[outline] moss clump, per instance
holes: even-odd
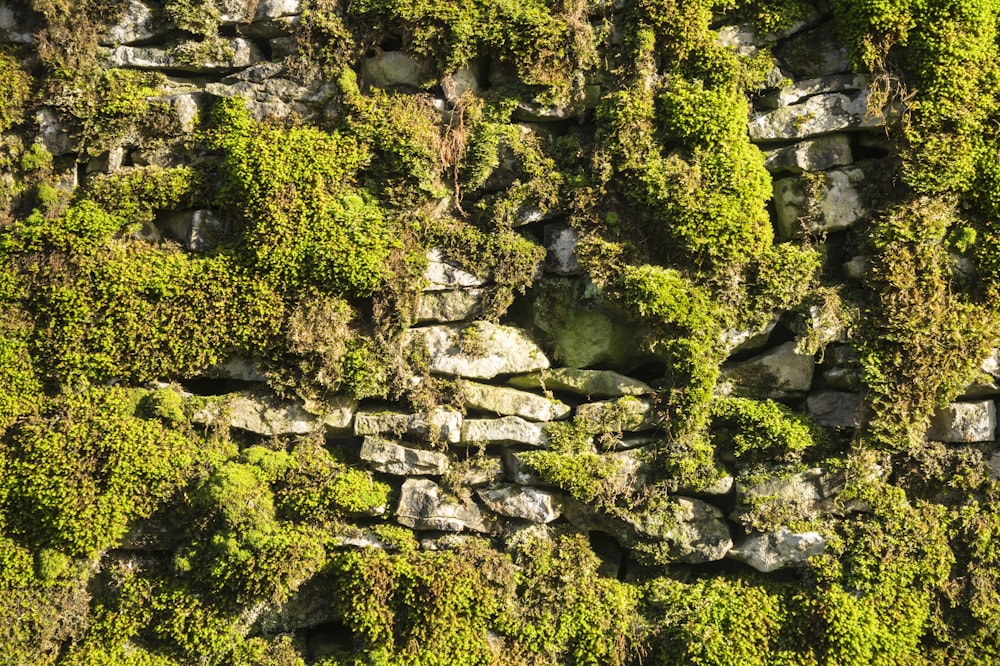
[[[30,78],[21,68],[16,58],[5,51],[0,51],[0,132],[7,130],[8,128],[21,122],[30,93]]]
[[[712,438],[718,450],[742,462],[797,462],[810,450],[825,443],[827,438],[823,429],[806,416],[793,412],[790,408],[770,400],[761,401],[734,397],[722,397],[712,403]]]
[[[231,207],[242,219],[242,249],[253,268],[286,289],[300,289],[309,285],[350,295],[367,295],[382,286],[387,277],[387,260],[398,236],[382,209],[365,190],[355,187],[359,170],[370,161],[370,151],[355,138],[302,126],[286,130],[252,121],[241,98],[230,98],[219,103],[213,111],[214,132],[210,144],[224,153],[222,202]]]

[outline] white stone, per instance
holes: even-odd
[[[560,517],[561,513],[561,498],[559,494],[534,488],[511,485],[478,490],[477,495],[489,509],[498,514],[507,517],[526,520],[536,523],[548,523]]]
[[[940,409],[931,420],[931,424],[926,436],[928,440],[952,443],[993,441],[997,424],[995,403],[992,399],[972,402],[957,402]]]
[[[46,150],[54,156],[60,156],[75,152],[78,147],[78,143],[71,135],[69,131],[60,119],[55,110],[49,107],[42,107],[35,112],[35,118],[39,131],[36,141],[42,145]]]
[[[0,0],[0,43],[26,44],[30,44],[34,41],[34,37],[30,30],[25,30],[26,22],[19,14],[12,5],[13,3],[4,0]]]
[[[154,12],[149,5],[138,0],[129,0],[126,8],[121,14],[117,23],[109,27],[100,40],[101,45],[109,45],[128,44],[134,42],[146,40],[165,34],[165,30],[156,30]]]
[[[442,453],[407,447],[383,439],[372,437],[364,437],[360,453],[360,458],[369,463],[374,470],[389,474],[405,476],[440,476],[448,470],[449,464],[448,457]]]
[[[407,413],[388,411],[358,411],[354,419],[354,434],[358,436],[391,434],[397,436],[407,436],[424,439],[434,442],[458,443],[460,441],[463,417],[461,413],[449,407],[439,406],[427,412],[417,413]]]
[[[550,367],[549,361],[539,346],[521,329],[497,325],[486,322],[474,322],[467,325],[441,325],[408,329],[403,336],[404,347],[419,353],[426,353],[428,360],[428,369],[430,373],[479,379],[491,379],[497,375],[525,373]]]
[[[547,253],[544,263],[544,270],[558,275],[569,276],[580,274],[584,271],[577,258],[576,249],[579,243],[579,233],[569,225],[546,225],[543,231],[544,243]]]
[[[790,171],[795,173],[821,171],[854,163],[849,138],[844,134],[835,134],[798,142],[789,146],[764,152],[766,168],[771,172]]]
[[[761,572],[767,573],[805,562],[808,558],[822,553],[827,541],[817,532],[793,533],[784,525],[778,531],[751,535],[729,550],[728,557],[744,563]]]
[[[496,444],[518,444],[530,446],[543,446],[547,440],[543,430],[539,425],[515,416],[508,416],[496,419],[466,419],[463,425],[461,442],[469,445],[482,444],[489,445]]]
[[[564,403],[520,390],[460,380],[456,384],[459,398],[466,408],[484,411],[491,411],[503,416],[516,416],[533,421],[550,421],[565,418],[570,414],[571,408]]]
[[[476,74],[472,69],[466,68],[460,68],[454,72],[443,76],[440,82],[441,87],[446,99],[453,105],[457,104],[465,93],[474,93],[478,92],[480,87]]]
[[[444,323],[471,320],[483,312],[486,297],[489,292],[485,289],[472,288],[457,290],[426,290],[419,294],[415,319],[417,323]]]
[[[193,72],[226,72],[249,67],[264,60],[263,55],[253,42],[242,38],[235,38],[228,41],[228,46],[232,53],[232,57],[222,60],[210,60],[203,63],[192,64],[177,54],[186,49],[197,49],[197,42],[184,42],[173,48],[154,47],[121,46],[107,51],[107,64],[111,67],[120,67],[153,70],[175,70]]]
[[[259,0],[254,17],[254,21],[259,21],[273,19],[281,17],[301,15],[302,11],[302,4],[301,0]]]
[[[868,76],[857,74],[839,75],[797,80],[779,90],[776,95],[776,101],[779,106],[790,106],[807,98],[818,94],[835,93],[850,93],[867,90],[869,83]]]

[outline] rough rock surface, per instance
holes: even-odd
[[[853,154],[848,136],[837,134],[803,141],[781,148],[765,151],[765,165],[771,172],[787,171],[799,173],[805,171],[822,171],[836,167],[853,164]]]
[[[576,411],[576,418],[593,422],[599,424],[605,429],[612,432],[640,432],[653,429],[657,423],[658,417],[650,400],[629,396],[618,399],[585,404],[579,406]]]
[[[463,425],[461,440],[463,444],[518,444],[530,446],[544,446],[547,440],[543,430],[539,425],[516,416],[507,416],[502,418],[492,419],[466,419]]]
[[[197,47],[197,43],[186,43],[173,48],[132,46],[120,46],[111,50],[107,56],[108,64],[112,67],[139,68],[149,70],[170,70],[212,73],[229,72],[248,67],[262,61],[263,56],[257,46],[251,41],[241,38],[233,38],[228,45],[231,56],[217,60],[194,61],[179,54],[183,46]]]
[[[513,518],[526,520],[537,523],[548,523],[561,516],[561,498],[559,494],[534,488],[514,485],[507,485],[478,490],[476,494],[485,505],[492,511],[500,515]]]
[[[846,229],[854,225],[867,215],[867,207],[860,190],[867,178],[865,170],[853,167],[826,171],[808,178],[796,177],[778,180],[773,184],[779,236],[786,239],[804,233],[831,232]]]
[[[577,231],[568,225],[553,225],[545,225],[543,232],[544,245],[547,251],[544,266],[545,270],[557,275],[568,276],[580,274],[584,271],[577,258],[576,248],[579,243],[579,235]]]
[[[447,496],[437,484],[428,479],[407,479],[402,486],[396,517],[401,524],[419,530],[436,530],[458,532],[466,529],[478,532],[485,532],[490,529],[478,506],[473,502]]]
[[[793,533],[785,526],[774,532],[751,535],[732,548],[726,556],[744,563],[763,573],[768,573],[804,562],[811,556],[822,554],[827,541],[817,532]]]
[[[484,289],[469,288],[460,290],[429,290],[422,292],[419,296],[415,318],[417,323],[442,323],[462,321],[474,318],[483,312],[485,301],[488,291]]]
[[[360,452],[361,459],[369,463],[374,470],[384,473],[405,476],[440,476],[446,472],[449,466],[448,457],[442,453],[406,447],[399,444],[375,437],[365,437]]]
[[[516,416],[533,421],[548,421],[561,419],[570,415],[571,407],[567,404],[524,391],[461,380],[456,383],[460,399],[466,408],[492,412],[504,416]]]
[[[723,368],[723,380],[732,384],[735,393],[751,392],[773,399],[780,399],[806,392],[811,387],[815,366],[814,356],[797,353],[795,342],[787,342],[751,359],[731,364]]]
[[[363,65],[363,72],[366,82],[375,87],[386,88],[398,87],[419,88],[421,83],[420,68],[416,61],[408,55],[399,51],[387,51],[365,59]]]
[[[508,382],[512,386],[525,389],[538,389],[567,392],[587,397],[619,397],[627,395],[647,395],[653,392],[652,388],[645,383],[613,371],[603,370],[591,370],[571,368],[556,368],[549,370],[512,377]]]
[[[463,418],[461,413],[451,408],[441,406],[427,412],[415,413],[407,413],[388,410],[373,411],[369,409],[359,410],[354,416],[354,434],[358,436],[391,434],[400,437],[406,436],[438,442],[458,443],[460,440]]]
[[[797,104],[754,115],[751,119],[749,127],[751,139],[755,141],[768,141],[802,139],[845,130],[873,129],[884,125],[886,120],[879,114],[869,113],[867,106],[867,94],[861,93],[851,96],[840,93],[828,93],[809,97],[801,104]]]
[[[404,336],[404,345],[408,348],[428,354],[428,371],[437,374],[482,379],[490,379],[498,375],[531,372],[549,367],[549,361],[542,350],[523,330],[484,322],[474,322],[467,325],[441,325],[409,329]]]
[[[938,411],[931,420],[931,424],[926,436],[928,440],[954,443],[969,442],[981,442],[993,440],[997,425],[996,406],[992,399],[972,402],[955,402]]]
[[[862,402],[860,394],[832,391],[820,391],[809,394],[806,401],[806,410],[817,423],[824,426],[838,428],[854,428],[860,423]]]

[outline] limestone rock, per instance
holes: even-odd
[[[354,434],[358,436],[391,434],[397,436],[407,436],[437,442],[457,443],[460,441],[463,418],[461,413],[448,407],[434,407],[427,412],[413,414],[390,411],[357,411],[354,420]]]
[[[733,391],[739,394],[755,393],[757,397],[780,399],[798,395],[808,391],[811,386],[815,367],[814,356],[797,353],[795,342],[787,342],[748,360],[723,366],[723,380],[733,386]]]
[[[778,475],[748,484],[740,480],[736,482],[736,509],[729,515],[733,520],[763,531],[770,530],[794,520],[806,520],[829,515],[842,515],[847,512],[865,510],[865,506],[858,502],[838,506],[835,502],[837,495],[844,489],[846,481],[843,472],[832,473],[824,468],[813,468],[800,473],[784,476]]]
[[[789,85],[781,87],[777,92],[765,99],[765,105],[769,102],[776,108],[794,104],[814,95],[828,93],[852,93],[867,90],[869,83],[868,76],[855,74],[845,74],[843,75],[827,76],[816,78],[796,80]]]
[[[213,96],[225,98],[238,96],[243,98],[249,111],[255,120],[262,121],[271,118],[282,118],[294,113],[308,119],[315,114],[311,104],[329,96],[334,91],[332,84],[311,80],[308,85],[296,82],[287,78],[285,68],[279,63],[267,62],[246,69],[223,79],[219,82],[212,82],[205,85],[204,90]]]
[[[419,295],[415,319],[417,323],[444,323],[469,320],[474,318],[483,312],[486,297],[489,292],[485,289],[469,288],[460,290],[426,290]]]
[[[867,91],[850,96],[840,93],[819,94],[808,98],[801,104],[797,104],[753,115],[749,125],[750,138],[755,142],[802,139],[839,131],[871,129],[885,125],[885,120],[881,114],[869,113],[867,106]]]
[[[504,478],[504,466],[501,458],[494,456],[476,456],[452,465],[449,474],[449,478],[453,483],[461,486],[472,487],[500,483]]]
[[[427,283],[424,291],[437,290],[450,290],[481,287],[486,283],[483,279],[461,268],[454,263],[447,260],[440,249],[434,248],[427,252],[428,265],[425,271],[424,277]]]
[[[808,395],[806,402],[806,409],[809,415],[820,425],[837,428],[856,428],[859,424],[862,403],[860,394],[832,391],[820,391]]]
[[[518,444],[537,447],[544,446],[547,440],[543,430],[538,424],[530,422],[516,416],[508,416],[496,419],[466,419],[463,425],[461,442],[468,445],[481,444],[491,445],[496,444]]]
[[[832,170],[806,178],[798,177],[780,179],[774,183],[774,197],[777,216],[777,229],[781,238],[787,239],[798,235],[804,231],[809,233],[837,231],[851,227],[867,215],[868,211],[859,189],[866,179],[866,171],[852,167]]]
[[[722,344],[730,355],[740,352],[753,350],[765,347],[771,333],[777,325],[780,318],[776,317],[757,329],[746,329],[742,330],[730,329],[723,331],[720,336]]]
[[[681,563],[696,564],[722,559],[731,548],[733,543],[729,529],[720,510],[704,501],[683,497],[670,497],[651,506],[616,517],[609,516],[571,498],[565,499],[565,517],[581,530],[606,532],[611,535],[624,547],[633,549],[633,554],[641,561],[654,564]]]
[[[849,72],[852,65],[845,46],[838,38],[836,30],[832,25],[828,24],[797,34],[774,49],[775,55],[783,69],[788,70],[795,78],[805,78],[820,77]]]
[[[934,416],[926,436],[928,440],[954,443],[967,442],[984,442],[993,440],[997,424],[995,403],[991,399],[973,402],[955,402],[939,410]]]
[[[296,16],[302,14],[302,0],[258,0],[257,7],[254,17],[254,22],[290,16]]]
[[[805,562],[810,557],[821,554],[825,548],[826,540],[817,532],[793,533],[784,525],[778,531],[751,535],[730,550],[727,556],[744,563],[763,573],[767,573]]]
[[[627,396],[618,399],[585,404],[579,406],[576,411],[576,418],[580,420],[587,420],[598,424],[604,429],[610,432],[641,432],[655,428],[658,416],[653,409],[652,400]]]
[[[452,106],[457,105],[464,94],[469,92],[474,93],[479,91],[480,87],[477,75],[471,68],[460,68],[453,72],[442,77],[440,84],[445,97]]]
[[[375,87],[383,88],[404,87],[416,89],[420,88],[421,78],[419,65],[411,56],[399,51],[386,51],[365,59],[363,65],[363,74],[366,82]]]
[[[240,356],[234,356],[208,369],[202,374],[206,377],[251,382],[266,382],[267,378],[254,359]]]
[[[183,55],[186,50],[194,50],[198,47],[198,42],[184,42],[172,48],[135,46],[120,46],[107,52],[107,66],[153,70],[172,70],[209,73],[223,73],[245,68],[260,62],[264,59],[260,51],[252,41],[237,37],[228,41],[227,47],[230,53],[225,59],[209,60],[202,62],[194,61]]]
[[[512,518],[527,520],[536,523],[548,523],[558,518],[561,514],[561,496],[555,493],[534,488],[510,485],[478,490],[476,494],[490,510],[500,515]]]
[[[441,325],[409,329],[404,335],[404,346],[419,353],[427,353],[429,371],[436,374],[482,379],[490,379],[498,375],[524,373],[549,368],[549,362],[543,351],[523,330],[484,322],[474,322],[467,325]]]
[[[213,399],[191,418],[194,422],[209,425],[218,424],[223,418],[228,426],[264,436],[312,433],[320,429],[338,431],[343,429],[345,419],[349,425],[356,403],[348,398],[338,398],[338,404],[321,410],[315,407],[311,412],[303,404],[281,401],[269,394],[238,393]]]
[[[34,37],[30,29],[26,29],[27,23],[21,9],[16,2],[5,0],[0,0],[0,43],[17,44],[30,44],[34,41]]]
[[[436,483],[428,479],[408,479],[403,483],[399,502],[396,512],[396,519],[402,525],[419,530],[436,530],[458,532],[468,529],[479,532],[487,532],[489,528],[478,506],[470,500],[463,500],[447,496]]]
[[[619,397],[627,395],[649,395],[654,391],[649,385],[616,372],[605,370],[591,370],[571,368],[558,368],[550,370],[517,376],[510,379],[507,384],[518,388],[563,391],[589,397]]]
[[[577,231],[568,225],[546,225],[543,231],[543,243],[547,251],[544,267],[546,271],[559,275],[568,276],[580,274],[584,271],[576,256],[576,248],[579,243],[579,235]]]
[[[446,455],[442,453],[406,447],[390,441],[374,437],[364,437],[360,453],[361,459],[369,463],[372,469],[384,473],[405,476],[419,476],[424,475],[439,476],[445,473],[450,465]]]
[[[803,141],[781,148],[764,152],[766,168],[771,172],[788,171],[799,173],[806,171],[810,172],[823,171],[836,167],[853,164],[853,157],[849,139],[845,134],[836,134]]]
[[[194,252],[205,252],[216,246],[225,237],[225,224],[213,211],[202,209],[196,210],[182,210],[169,212],[163,216],[159,225],[169,231],[172,236],[183,243],[188,250]]]
[[[38,134],[36,140],[50,153],[54,156],[66,155],[77,151],[79,142],[71,135],[69,130],[62,121],[55,110],[49,107],[42,107],[35,112],[35,118],[38,128]]]
[[[533,421],[548,421],[562,419],[569,415],[571,408],[564,403],[519,390],[459,380],[456,384],[460,398],[467,408],[494,412],[503,416],[516,416]]]
[[[167,31],[156,28],[154,12],[150,6],[139,0],[129,0],[125,9],[116,23],[108,28],[100,38],[100,44],[106,46],[117,45],[149,40],[165,35]]]

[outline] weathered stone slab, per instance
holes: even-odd
[[[250,358],[239,356],[234,356],[208,369],[203,373],[205,377],[251,382],[266,382],[267,378],[260,368],[256,361]]]
[[[550,399],[525,391],[460,380],[456,383],[459,396],[466,408],[494,412],[503,416],[518,416],[531,421],[550,421],[565,418],[570,414],[571,407],[557,400]]]
[[[99,43],[104,46],[110,46],[150,40],[166,34],[166,30],[155,25],[155,17],[152,8],[145,3],[138,0],[129,0],[125,9],[120,15],[116,23],[108,28],[100,38]]]
[[[652,400],[628,396],[617,399],[585,404],[578,406],[576,412],[576,420],[587,420],[597,424],[609,432],[640,432],[654,429],[659,416],[654,412]]]
[[[862,400],[859,394],[834,391],[821,391],[809,394],[806,401],[806,408],[809,415],[820,425],[837,428],[854,428],[858,426],[861,415]]]
[[[280,401],[275,396],[241,393],[211,399],[206,406],[195,414],[192,419],[195,423],[214,425],[223,420],[228,426],[263,436],[306,434],[322,429],[328,434],[338,434],[348,429],[356,406],[356,401],[343,397],[336,397],[327,405],[322,406]]]
[[[417,323],[443,323],[463,321],[473,319],[483,312],[485,299],[489,291],[483,289],[469,288],[460,290],[430,290],[424,291],[419,295],[415,319]]]
[[[729,355],[744,351],[759,349],[766,346],[770,334],[777,325],[779,318],[775,318],[756,329],[728,329],[723,331],[720,336],[723,345]]]
[[[440,249],[434,248],[429,250],[426,255],[428,262],[424,275],[427,285],[424,290],[450,290],[480,287],[485,284],[485,280],[461,268],[455,264],[445,259],[444,254]]]
[[[462,486],[473,487],[501,483],[504,479],[504,466],[500,457],[492,456],[476,456],[453,465],[450,469],[449,476],[451,482]]]
[[[857,74],[844,74],[824,77],[797,80],[779,89],[770,99],[777,107],[790,106],[814,95],[828,93],[853,93],[866,90],[869,84],[868,76]]]
[[[501,374],[524,373],[549,368],[549,361],[542,350],[523,330],[484,322],[474,322],[467,325],[441,325],[409,329],[404,335],[404,346],[418,352],[425,352],[428,357],[428,368],[431,373],[479,379],[490,379]]]
[[[152,70],[172,70],[192,72],[219,73],[233,71],[249,67],[264,60],[263,55],[254,43],[242,38],[234,38],[227,44],[230,55],[224,59],[196,62],[183,55],[186,49],[196,50],[198,46],[197,42],[185,42],[171,48],[136,46],[120,46],[109,51],[106,57],[108,66]]]
[[[496,419],[466,419],[463,425],[461,442],[468,445],[481,444],[489,445],[496,444],[518,444],[530,446],[544,446],[547,440],[542,428],[536,423],[529,422],[517,416],[508,416]]]
[[[853,168],[836,169],[804,177],[796,177],[777,180],[774,184],[774,194],[778,235],[785,240],[804,233],[831,232],[849,228],[865,217],[868,211],[860,190],[866,178],[865,170]]]
[[[867,510],[867,506],[860,502],[853,502],[839,505],[835,502],[838,494],[845,488],[846,480],[843,472],[830,472],[824,468],[813,468],[800,473],[788,475],[779,475],[749,484],[739,480],[735,483],[737,504],[730,516],[733,520],[762,531],[768,531],[794,520],[806,520],[831,515],[842,515],[849,512]]]
[[[576,248],[579,243],[579,233],[569,225],[557,225],[553,224],[544,226],[543,233],[543,243],[547,252],[543,266],[546,271],[563,276],[571,276],[583,273],[583,269],[578,260],[576,253]]]
[[[867,106],[867,92],[850,96],[840,93],[819,94],[808,98],[801,104],[797,104],[753,115],[749,124],[751,141],[796,140],[847,130],[862,130],[885,126],[885,118],[879,113],[869,113]]]
[[[793,533],[785,526],[776,531],[749,536],[730,550],[727,557],[744,563],[763,573],[767,573],[805,562],[808,558],[822,553],[827,541],[817,532]]]
[[[390,441],[374,437],[364,437],[360,453],[361,459],[369,463],[372,469],[384,473],[405,476],[439,476],[445,473],[449,466],[448,457],[442,453],[406,447]]]
[[[846,166],[853,163],[853,155],[849,138],[843,134],[836,134],[798,142],[789,146],[764,152],[766,168],[771,172],[788,171],[797,173],[806,172],[824,171],[835,167]]]
[[[489,530],[489,526],[483,517],[480,508],[473,502],[447,496],[436,483],[428,479],[408,479],[403,483],[399,502],[396,512],[396,519],[402,525],[419,530],[436,530],[458,532],[467,529],[483,533]]]
[[[478,490],[476,494],[490,510],[500,515],[513,518],[526,520],[537,523],[548,523],[561,516],[561,495],[556,493],[535,488],[512,485],[498,487]]]
[[[795,342],[787,342],[765,353],[742,362],[733,363],[723,367],[723,388],[738,394],[753,393],[757,397],[780,399],[790,397],[804,393],[811,387],[815,364],[814,356],[797,353]]]
[[[420,88],[421,78],[419,65],[411,56],[399,51],[385,51],[374,56],[366,58],[363,63],[363,73],[365,81],[372,86],[383,88],[405,87],[410,88]]]
[[[645,383],[613,371],[569,368],[556,368],[550,370],[513,377],[507,383],[517,388],[562,391],[588,397],[619,397],[627,395],[650,395],[654,390]]]
[[[354,419],[354,434],[358,436],[391,434],[398,437],[407,436],[424,439],[434,442],[458,443],[460,441],[463,418],[461,413],[448,407],[440,406],[427,412],[417,413],[406,413],[390,411],[377,411],[365,410],[357,412]]]
[[[954,443],[967,442],[984,442],[993,440],[997,425],[995,404],[992,399],[972,402],[955,402],[939,410],[934,416],[926,436],[928,440]]]

